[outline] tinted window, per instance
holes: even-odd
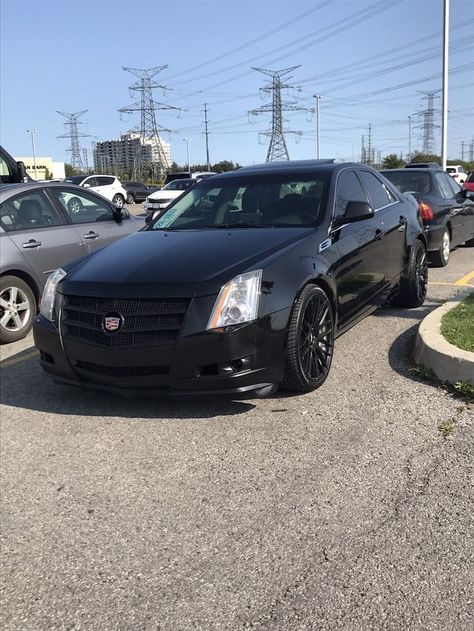
[[[37,191],[22,194],[7,200],[0,207],[0,223],[4,230],[8,232],[19,230],[29,230],[39,228],[45,228],[60,225],[64,223],[63,218],[59,216],[57,212],[41,191]]]
[[[446,199],[450,199],[454,196],[454,192],[452,189],[448,180],[450,176],[446,174],[441,172],[442,173],[436,173],[436,178],[442,197]]]
[[[363,202],[367,203],[367,197],[361,184],[354,171],[344,171],[339,176],[337,183],[337,188],[335,206],[335,216],[340,216],[344,214],[349,201]]]
[[[78,192],[71,190],[54,188],[50,191],[61,205],[64,209],[74,224],[79,224],[92,222],[113,220],[113,215],[111,207],[104,201],[95,196],[82,191]]]
[[[97,186],[106,186],[111,185],[114,183],[115,179],[114,177],[104,176],[99,176],[95,179],[97,180],[97,184],[94,185]]]
[[[362,181],[362,182],[368,193],[374,209],[379,209],[397,200],[396,199],[386,186],[373,174],[367,171],[359,171],[359,175]]]

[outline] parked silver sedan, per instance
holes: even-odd
[[[70,184],[41,182],[35,183],[2,185],[0,191],[0,343],[9,343],[23,338],[30,330],[47,276],[51,271],[72,260],[89,254],[143,227],[144,221],[132,216],[126,209],[119,208],[98,194]]]

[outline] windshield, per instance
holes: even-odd
[[[71,176],[65,179],[64,182],[71,183],[76,185],[80,185],[81,183],[87,176],[83,175],[79,175],[75,176]]]
[[[244,227],[289,227],[314,226],[319,222],[322,209],[325,203],[329,174],[307,175],[298,176],[294,171],[290,174],[253,175],[229,177],[217,182],[214,178],[201,181],[170,206],[163,215],[150,224],[150,229],[176,229]]]
[[[162,190],[185,190],[190,186],[195,183],[196,183],[197,180],[187,178],[189,179],[178,180],[174,180],[165,185]]]

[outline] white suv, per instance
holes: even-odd
[[[458,184],[462,185],[467,178],[467,174],[464,170],[463,165],[449,165],[446,167],[446,171]]]
[[[70,183],[87,188],[101,195],[110,201],[111,201],[118,207],[123,207],[127,199],[128,194],[117,177],[110,175],[78,175],[66,178],[64,182]]]

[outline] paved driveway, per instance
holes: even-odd
[[[473,249],[461,248],[453,253],[448,269],[431,270],[428,302],[416,310],[383,309],[338,339],[331,374],[323,388],[309,395],[230,403],[135,401],[56,385],[40,372],[30,338],[2,349],[2,440],[1,444],[3,628],[8,631],[56,631],[84,629],[94,631],[163,631],[263,629],[270,631],[374,630],[467,631],[473,623],[473,407],[428,383],[417,381],[409,370],[412,341],[418,323],[428,310],[474,281]],[[453,428],[445,438],[439,426]]]

